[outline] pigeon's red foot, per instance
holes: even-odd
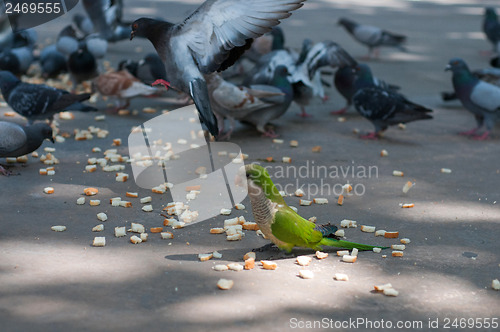
[[[273,130],[271,129],[263,133],[262,137],[276,138],[280,136]]]
[[[152,86],[160,85],[164,86],[167,90],[170,88],[170,83],[162,79],[160,79],[156,80],[153,84],[152,82]]]
[[[489,131],[484,132],[482,135],[475,135],[472,137],[474,140],[483,141],[489,139]]]
[[[347,109],[346,107],[343,108],[338,110],[332,111],[329,113],[332,115],[341,115],[346,113]]]
[[[484,56],[491,57],[493,54],[494,53],[490,50],[483,50],[478,53],[482,56]]]
[[[323,98],[322,96],[322,101],[323,103],[329,100],[331,98],[327,95],[326,94]]]
[[[377,140],[379,137],[377,133],[376,132],[373,132],[369,133],[365,135],[361,135],[360,138],[363,139]]]
[[[460,132],[459,135],[466,136],[470,136],[475,135],[476,131],[477,133],[478,128],[473,128],[475,129],[472,129],[468,131]]]
[[[303,118],[306,118],[313,117],[313,115],[308,113],[304,111],[305,112],[303,112],[299,114],[296,115],[299,116]]]
[[[0,167],[0,174],[5,175],[3,176],[8,176],[12,175],[12,173],[4,168],[1,164]]]

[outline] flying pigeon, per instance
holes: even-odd
[[[155,53],[150,53],[143,59],[139,61],[126,60],[122,61],[119,65],[118,70],[126,70],[141,81],[146,84],[151,84],[160,79],[167,81],[166,72],[165,67],[160,57]]]
[[[115,42],[129,38],[131,31],[131,24],[127,22],[122,22],[123,8],[123,0],[82,0],[83,6],[91,21],[95,30],[99,33],[100,36],[110,42]]]
[[[377,86],[394,92],[400,89],[400,87],[392,84],[389,84],[371,75],[371,70],[368,65],[359,63],[357,66],[343,66],[336,71],[334,78],[334,84],[337,90],[346,100],[346,105],[339,110],[333,111],[330,113],[335,115],[344,114],[352,104],[352,97],[361,88],[372,86]]]
[[[336,43],[331,41],[326,41],[312,45],[312,41],[306,39],[303,43],[302,49],[300,54],[291,50],[285,49],[271,52],[261,58],[252,72],[250,72],[244,84],[266,84],[270,81],[275,70],[279,66],[286,66],[290,73],[289,80],[293,87],[294,91],[294,101],[301,107],[301,116],[305,117],[308,116],[305,109],[313,96],[325,97],[323,83],[319,69],[328,66],[335,68],[339,66],[351,65],[355,65],[356,61],[340,46]]]
[[[487,37],[488,41],[490,41],[493,46],[493,52],[498,52],[500,48],[500,23],[497,15],[494,8],[490,7],[486,7],[485,10],[483,24],[483,31]]]
[[[234,129],[234,120],[240,120],[252,113],[264,109],[270,110],[272,106],[278,106],[286,102],[286,96],[279,88],[268,85],[255,85],[250,87],[238,86],[223,79],[220,73],[213,73],[206,76],[206,80],[212,108],[218,120],[221,135],[218,139],[229,139]],[[223,135],[224,131],[224,117],[230,120],[230,129]]]
[[[95,108],[82,104],[81,102],[90,98],[90,94],[87,93],[78,95],[70,93],[64,90],[58,89],[41,84],[36,84],[24,83],[11,73],[7,71],[0,71],[0,88],[5,101],[14,111],[27,118],[31,122],[37,119],[52,119],[54,114],[62,111],[75,110],[84,112],[97,111]]]
[[[198,9],[182,22],[177,24],[145,18],[138,19],[132,25],[131,40],[135,36],[142,36],[147,38],[151,41],[165,65],[168,78],[173,86],[191,95],[197,107],[200,117],[207,127],[212,135],[218,135],[217,121],[210,107],[208,92],[203,75],[218,71],[222,71],[232,65],[251,44],[252,40],[269,31],[282,20],[290,16],[290,12],[299,8],[303,5],[304,0],[249,0],[245,1],[231,0],[207,0]]]
[[[490,132],[493,128],[496,122],[500,117],[500,87],[494,85],[480,80],[471,73],[466,63],[461,58],[452,58],[447,66],[445,70],[451,70],[453,74],[452,79],[453,84],[456,95],[466,109],[474,114],[478,127],[460,134],[468,136],[474,135],[474,139],[483,140],[489,137]],[[482,135],[476,135],[477,131],[481,129],[483,125],[487,128]]]
[[[426,119],[432,119],[432,115],[427,114],[433,111],[432,110],[420,105],[413,103],[400,94],[386,90],[380,87],[373,86],[363,88],[357,91],[353,97],[353,102],[356,109],[361,115],[371,121],[375,128],[375,132],[360,136],[363,139],[377,139],[380,135],[380,133],[384,131],[391,125]]]
[[[42,68],[42,76],[45,78],[55,78],[60,74],[67,71],[66,56],[62,53],[57,50],[57,46],[55,44],[45,47],[41,52],[39,61]]]
[[[346,18],[341,18],[338,22],[338,24],[343,26],[347,31],[350,34],[359,42],[369,48],[369,54],[365,57],[369,59],[374,53],[377,58],[379,55],[379,46],[386,46],[395,47],[405,52],[405,48],[401,45],[406,41],[406,36],[393,33],[374,26],[362,25]]]
[[[128,107],[130,103],[130,99],[139,96],[152,96],[160,91],[156,88],[145,84],[141,82],[126,70],[115,72],[111,72],[99,75],[93,82],[98,91],[104,96],[112,96],[117,97],[117,102],[115,110],[117,111],[121,108]]]
[[[22,126],[10,122],[0,121],[0,158],[13,157],[17,157],[25,155],[34,151],[39,148],[45,139],[49,139],[54,143],[52,128],[47,123],[38,123],[27,126]],[[0,164],[0,174],[7,175],[9,174]]]

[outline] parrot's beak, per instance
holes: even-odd
[[[134,40],[133,39],[135,36],[135,32],[133,31],[131,31],[130,40]]]
[[[445,71],[450,71],[452,68],[450,64],[449,64],[445,67]]]

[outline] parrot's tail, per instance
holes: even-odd
[[[330,238],[325,237],[320,241],[319,245],[323,245],[325,246],[342,248],[351,249],[356,248],[359,250],[366,251],[370,251],[374,249],[372,248],[377,248],[386,249],[390,247],[374,246],[368,245],[351,242],[342,240],[338,240]]]

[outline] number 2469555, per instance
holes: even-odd
[[[61,7],[61,3],[56,2],[52,3],[51,2],[45,3],[21,3],[13,4],[9,2],[5,3],[6,10],[6,14],[29,14],[27,13],[34,14],[57,14],[61,13],[62,9]]]

